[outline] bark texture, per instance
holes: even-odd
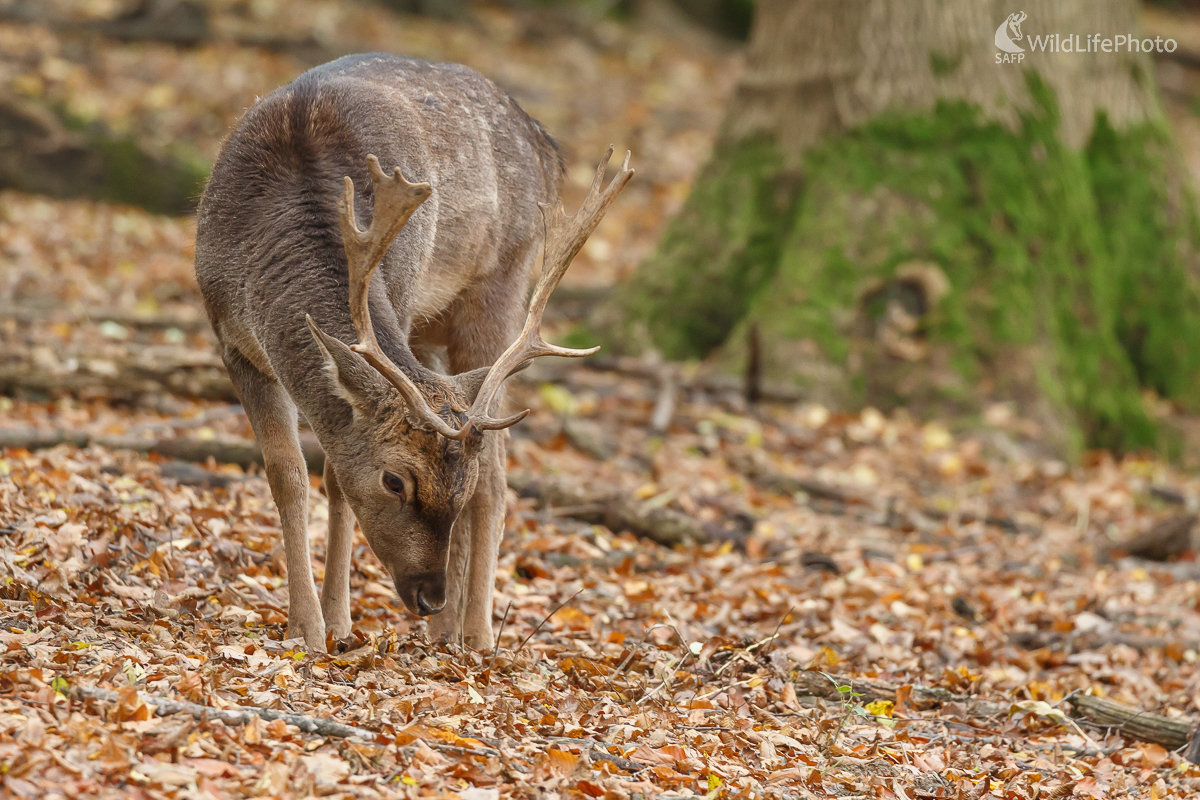
[[[1063,118],[1062,139],[1077,149],[1089,140],[1096,111],[1101,110],[1120,128],[1158,116],[1153,92],[1147,92],[1147,58],[1136,54],[1030,53],[1029,37],[1051,33],[1132,33],[1137,30],[1137,4],[1128,0],[1065,1],[1035,0],[1022,6],[1029,16],[1021,25],[1025,57],[1019,65],[995,64],[995,30],[1013,10],[1011,3],[964,0],[916,0],[899,4],[885,0],[761,0],[743,76],[727,116],[724,139],[731,141],[768,136],[794,164],[828,133],[853,129],[888,111],[929,109],[939,100],[965,101],[1016,129],[1022,112],[1037,104],[1027,87],[1022,67],[1035,69],[1059,100]]]
[[[1170,445],[1143,405],[1144,389],[1190,406],[1200,387],[1200,317],[1195,274],[1197,230],[1194,204],[1160,110],[1147,53],[1038,52],[1032,37],[1137,34],[1137,5],[1131,0],[1026,3],[1019,44],[1025,48],[1021,63],[997,63],[996,34],[1012,10],[1006,4],[951,0],[892,3],[881,0],[764,0],[760,4],[744,72],[710,163],[655,253],[594,319],[599,334],[627,352],[652,347],[673,358],[711,357],[730,372],[747,369],[747,341],[756,341],[756,375],[789,382],[816,399],[842,404],[908,405],[948,413],[971,413],[984,398],[1017,399],[1026,412],[1046,422],[1063,447]]]

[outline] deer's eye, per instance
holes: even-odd
[[[399,476],[393,473],[385,471],[382,476],[383,487],[404,501],[408,500],[408,493],[405,481]]]

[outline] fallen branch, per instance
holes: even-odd
[[[93,436],[79,432],[25,428],[0,429],[0,450],[7,448],[23,448],[29,450],[47,449],[63,444],[81,448],[99,446],[115,450],[131,450],[144,453],[155,453],[161,456],[187,462],[204,462],[211,458],[218,463],[239,465],[244,468],[263,464],[261,450],[256,441],[235,439],[213,440],[182,438],[149,439],[127,436]],[[300,437],[302,449],[309,471],[315,474],[323,474],[324,454],[314,436],[303,432]]]
[[[242,725],[257,717],[269,721],[280,720],[306,733],[337,738],[358,738],[373,742],[380,735],[374,731],[321,718],[253,706],[241,706],[230,709],[221,709],[187,701],[180,701],[149,695],[139,694],[141,701],[154,707],[159,717],[183,713],[198,719],[218,720],[230,726]],[[595,760],[608,762],[620,769],[634,773],[646,769],[648,765],[608,753],[603,743],[590,740],[559,737],[548,737],[543,740],[549,744],[576,746],[586,752]],[[435,749],[499,756],[505,740],[471,737],[483,743],[485,747],[469,748],[433,741],[427,743]],[[122,699],[119,692],[102,688],[78,686],[72,689],[72,694],[78,698],[114,703]]]
[[[280,720],[305,732],[339,738],[360,738],[373,742],[377,736],[376,732],[324,719],[259,707],[241,706],[235,709],[220,709],[186,701],[179,701],[148,695],[140,695],[140,699],[148,705],[152,705],[160,716],[182,713],[189,714],[197,719],[216,719],[230,725],[241,725],[256,717],[269,721]],[[121,699],[118,692],[101,688],[78,686],[72,689],[72,694],[80,698],[99,700],[105,702],[117,702]]]
[[[1164,502],[1176,505],[1187,505],[1187,499],[1183,493],[1172,487],[1164,485],[1152,485],[1149,490],[1150,495]]]
[[[1012,533],[1022,532],[1022,527],[1012,518],[993,515],[987,515],[980,517],[970,512],[960,511],[957,518],[960,525],[965,525],[980,521],[988,525],[996,527]],[[943,510],[929,507],[923,507],[915,510],[922,515],[939,522],[948,522],[951,518],[951,514]],[[1029,528],[1028,532],[1037,532],[1037,528]]]
[[[604,749],[607,745],[605,743],[589,739],[550,736],[552,737],[542,737],[541,740],[549,744],[564,745],[571,747],[576,747],[588,753],[592,759],[610,763],[620,769],[633,773],[646,769],[651,765],[645,764],[626,758],[612,755]]]
[[[4,147],[0,149],[0,187],[59,197],[89,197],[99,201],[130,203],[158,213],[183,214],[192,212],[209,170],[174,146],[161,149],[149,148],[127,134],[119,132],[98,120],[88,121],[69,112],[64,106],[0,87],[0,128],[5,134]]]
[[[57,352],[46,346],[31,346],[5,340],[0,365],[0,393],[10,394],[17,390],[53,395],[68,394],[100,395],[115,398],[129,398],[142,395],[167,393],[179,396],[234,402],[238,400],[220,359],[209,350],[169,345],[128,345],[107,343],[86,349],[69,348],[67,352]]]
[[[905,704],[917,709],[935,708],[950,703],[959,703],[967,705],[971,716],[983,717],[1006,713],[1008,706],[987,701],[977,697],[957,694],[944,689],[922,687],[918,685],[898,686],[886,683],[826,674],[818,671],[806,671],[798,674],[793,681],[797,696],[811,697],[841,701],[845,696],[837,687],[849,687],[856,696],[855,700],[864,703],[880,700],[887,700],[899,704],[898,693],[902,694]]]
[[[0,21],[32,23],[48,27],[60,34],[73,37],[92,34],[127,42],[162,42],[178,46],[189,47],[208,43],[241,47],[256,47],[294,56],[302,61],[316,63],[329,59],[338,52],[311,36],[293,37],[264,34],[246,26],[231,25],[228,21],[212,17],[206,3],[190,0],[180,2],[135,4],[133,9],[116,17],[100,16],[89,19],[78,19],[55,13],[43,0],[19,1],[0,9]],[[351,51],[363,49],[351,47]]]
[[[730,466],[761,488],[790,496],[802,492],[813,498],[829,500],[843,504],[864,504],[866,501],[854,494],[820,481],[784,475],[773,470],[759,458],[748,452],[732,453],[727,459]]]
[[[1177,647],[1180,652],[1200,647],[1200,642],[1183,640],[1178,638],[1132,633],[1088,631],[1084,632],[1031,631],[1011,633],[1008,638],[1011,643],[1025,650],[1036,650],[1047,648],[1069,654],[1098,650],[1109,645],[1123,645],[1139,651]]]
[[[628,377],[641,379],[656,383],[660,381],[662,362],[643,358],[594,356],[580,361],[578,366],[590,370],[612,372]],[[718,373],[692,375],[689,379],[681,378],[679,388],[686,392],[702,392],[718,395],[732,395],[740,397],[745,393],[744,377]],[[800,391],[782,382],[764,381],[761,386],[760,400],[768,402],[791,403],[804,399],[805,395]],[[564,371],[575,368],[564,364],[560,365],[552,364],[544,365],[534,374],[541,379],[558,379]]]
[[[831,501],[844,505],[872,505],[868,499],[853,492],[814,479],[800,478],[783,474],[774,470],[762,455],[751,452],[736,452],[728,456],[727,461],[731,467],[749,479],[760,488],[789,496],[801,493],[815,499]],[[1023,529],[1011,518],[993,515],[979,517],[969,512],[960,512],[958,518],[959,524],[968,524],[978,521],[1015,533]],[[942,522],[948,521],[951,515],[944,511],[931,508],[920,508],[915,511],[926,517]],[[899,520],[905,519],[896,514],[889,514]]]
[[[1198,722],[1187,718],[1172,718],[1150,713],[1102,698],[1090,695],[1080,694],[1071,696],[1068,702],[1077,713],[1096,726],[1118,730],[1122,735],[1142,741],[1156,743],[1172,751],[1187,746],[1184,756],[1191,763],[1200,763],[1200,737],[1196,736]]]
[[[150,345],[146,343],[102,341],[71,344],[65,352],[10,338],[0,350],[0,395],[20,390],[49,394],[97,394],[123,400],[147,394],[167,393],[182,397],[239,402],[219,357],[212,350],[174,345]],[[682,392],[695,391],[721,395],[741,395],[743,388],[736,377],[717,374],[684,378],[679,364],[627,358],[588,358],[582,364],[586,369],[643,379],[658,386],[652,429],[666,432]],[[69,324],[111,321],[132,329],[178,329],[192,334],[208,330],[208,319],[142,315],[99,309],[65,312],[60,309],[20,308],[0,305],[0,321],[11,320],[31,326],[65,322]],[[560,363],[535,364],[515,379],[531,384],[560,381],[580,365]],[[762,388],[761,400],[792,403],[801,395],[768,384]],[[817,483],[810,494],[821,496]],[[0,162],[0,186],[3,182],[3,166]]]
[[[187,333],[197,333],[210,331],[208,318],[202,315],[183,317],[157,314],[151,315],[101,308],[87,308],[67,311],[60,306],[41,306],[35,305],[17,306],[6,304],[0,306],[0,321],[12,320],[22,324],[62,324],[75,325],[89,323],[114,322],[128,328],[150,330],[165,330],[174,328]]]
[[[707,529],[685,514],[666,508],[650,506],[620,492],[586,492],[573,489],[559,482],[550,480],[537,480],[528,475],[508,474],[508,485],[521,496],[536,499],[540,508],[555,507],[562,515],[591,524],[603,525],[614,532],[629,531],[668,547],[684,544],[706,544],[716,539]]]

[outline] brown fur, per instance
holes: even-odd
[[[374,54],[343,58],[307,72],[252,106],[225,143],[199,207],[195,272],[229,372],[262,447],[270,487],[280,512],[289,569],[289,635],[304,637],[309,647],[323,650],[327,631],[340,638],[350,632],[348,584],[352,510],[372,548],[396,581],[397,591],[411,609],[446,602],[447,610],[430,621],[433,634],[462,637],[477,648],[491,646],[491,596],[504,502],[504,431],[473,434],[460,443],[423,429],[385,380],[347,345],[356,341],[348,304],[347,268],[336,209],[344,175],[353,178],[359,219],[369,220],[373,203],[365,156],[375,154],[387,170],[399,166],[407,179],[432,184],[432,194],[404,226],[376,273],[368,301],[379,345],[418,386],[435,412],[459,426],[487,368],[520,331],[532,263],[543,234],[538,202],[555,202],[563,171],[560,153],[542,128],[488,80],[465,67]],[[307,535],[307,481],[297,436],[298,413],[310,423],[327,455],[325,484],[330,503],[330,533],[324,585],[319,601],[310,569]],[[410,501],[401,505],[379,482],[384,469],[416,484]],[[413,351],[443,354],[450,376],[431,371]]]

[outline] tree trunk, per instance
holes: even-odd
[[[99,122],[86,123],[39,99],[22,97],[0,87],[0,189],[11,189],[60,197],[80,197],[136,205],[157,213],[181,215],[193,212],[210,168],[204,160],[184,147],[170,147],[159,153],[150,152],[132,137],[115,133]]]
[[[602,335],[626,351],[653,345],[672,358],[711,357],[727,370],[746,369],[748,331],[757,330],[757,368],[767,380],[788,380],[826,402],[970,413],[985,399],[1016,399],[1025,411],[1051,423],[1062,445],[1147,446],[1163,440],[1143,406],[1143,389],[1194,406],[1200,375],[1200,311],[1195,283],[1196,212],[1158,104],[1149,56],[1141,52],[1061,52],[1068,35],[1132,38],[1138,27],[1134,0],[1027,1],[1019,33],[1006,23],[1012,4],[971,0],[761,0],[741,81],[710,164],[652,256],[596,318]],[[1017,63],[996,44],[1002,34],[1023,50]],[[1047,35],[1059,34],[1059,53],[1045,45]]]

